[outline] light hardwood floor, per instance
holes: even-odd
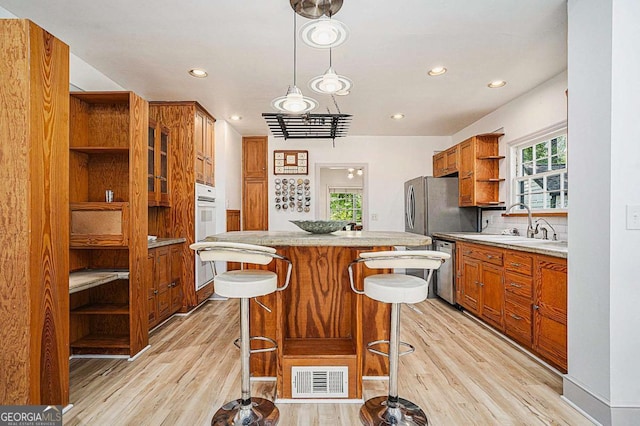
[[[416,305],[402,307],[402,340],[413,343],[417,348],[415,353],[401,358],[399,383],[401,396],[417,403],[427,414],[431,425],[590,425],[589,421],[560,399],[561,377],[540,365],[499,337],[443,302],[431,299]],[[94,359],[71,360],[70,371],[71,388],[70,399],[74,407],[64,415],[64,425],[196,425],[208,425],[214,412],[225,402],[239,397],[240,379],[239,355],[232,343],[239,333],[238,301],[210,301],[187,317],[175,317],[150,336],[151,349],[135,361]],[[281,426],[333,425],[358,425],[358,404],[279,404]],[[387,382],[383,380],[364,381],[364,399],[386,394]],[[256,382],[251,386],[255,396],[274,399],[275,383]]]

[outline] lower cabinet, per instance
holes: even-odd
[[[148,325],[151,328],[162,322],[182,307],[183,292],[182,285],[180,278],[181,259],[180,255],[181,251],[181,245],[171,245],[148,250],[147,267],[147,291]]]
[[[567,264],[565,259],[476,244],[458,243],[457,302],[468,311],[532,351],[563,372],[567,372]]]

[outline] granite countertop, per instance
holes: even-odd
[[[148,249],[158,248],[159,247],[177,244],[185,242],[187,240],[184,238],[156,238],[158,239],[152,241],[148,241]]]
[[[73,272],[69,274],[69,292],[70,294],[81,291],[120,279],[129,279],[129,271],[125,270],[81,270],[83,271]]]
[[[431,237],[411,233],[388,231],[339,231],[328,234],[313,234],[302,231],[235,231],[208,236],[204,241],[213,241],[232,242],[271,246],[331,246],[354,247],[391,246],[422,246],[431,244]]]
[[[522,236],[500,235],[480,233],[458,233],[452,232],[450,233],[434,233],[433,236],[440,239],[483,244],[498,247],[540,254],[563,258],[568,258],[568,246],[566,241],[557,241],[528,238]]]

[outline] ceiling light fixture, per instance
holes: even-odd
[[[297,15],[294,9],[293,42],[293,85],[288,87],[287,94],[277,98],[272,101],[272,106],[279,111],[289,113],[300,114],[308,112],[316,108],[319,104],[314,99],[303,96],[302,92],[296,87],[296,49],[297,51],[296,34],[297,22],[296,17]]]
[[[432,69],[428,71],[428,75],[431,76],[438,76],[443,74],[447,72],[447,69],[444,67],[440,66],[438,67],[432,68]]]
[[[191,69],[187,72],[192,76],[198,78],[204,78],[208,76],[208,74],[205,70],[197,68],[192,68],[194,69]]]
[[[344,0],[290,0],[290,3],[294,11],[298,14],[309,19],[316,19],[322,17],[323,15],[332,16],[338,12],[342,6]]]
[[[502,80],[497,80],[490,82],[487,86],[490,88],[499,88],[504,86],[508,83],[506,81]]]
[[[332,49],[329,49],[330,62],[329,67],[323,75],[315,77],[309,82],[309,85],[312,90],[318,93],[329,94],[337,94],[339,92],[348,94],[352,84],[351,80],[341,75],[337,75],[332,66]]]
[[[233,121],[238,121],[242,119],[242,117],[238,115],[231,115],[229,118]]]
[[[348,39],[349,33],[347,26],[342,22],[326,17],[321,18],[308,22],[301,27],[300,34],[302,40],[309,46],[320,49],[334,48],[340,46]]]
[[[397,113],[392,115],[391,114],[391,118],[395,120],[399,120],[404,118],[405,116],[405,115],[401,113]]]

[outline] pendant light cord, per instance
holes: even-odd
[[[296,81],[296,65],[297,43],[296,39],[297,27],[297,22],[295,10],[294,11],[293,38],[293,60],[294,64],[293,75],[293,80],[294,86],[296,86],[297,88]]]

